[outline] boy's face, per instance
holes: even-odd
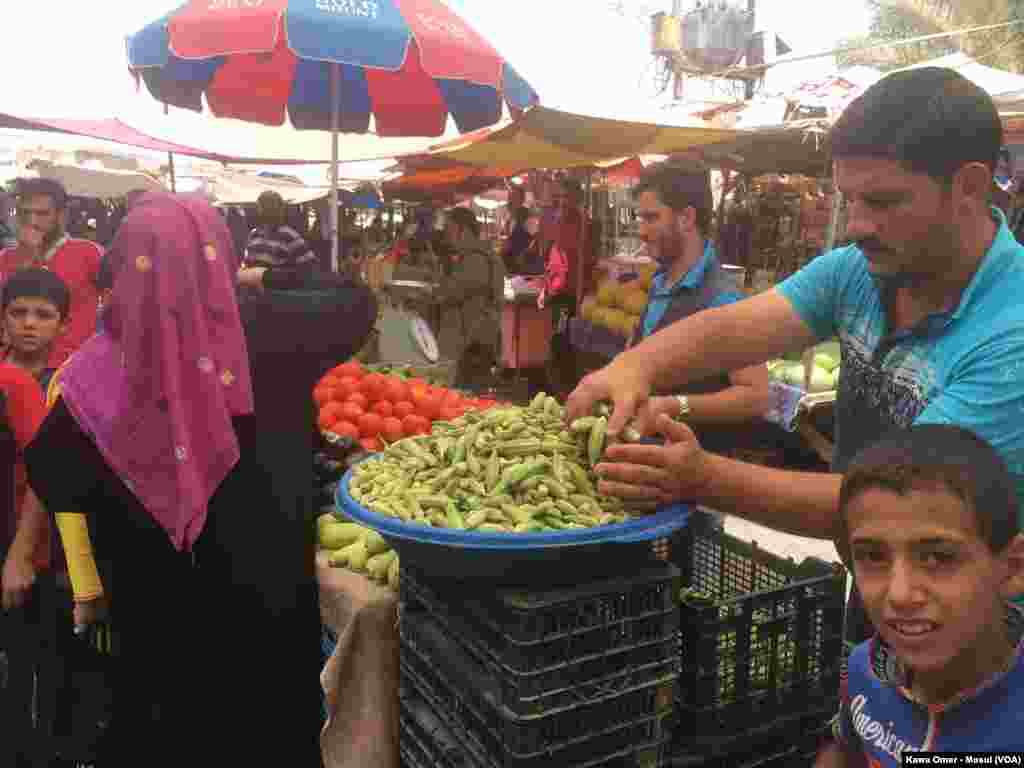
[[[1003,552],[994,554],[978,530],[973,513],[959,498],[943,489],[914,491],[904,496],[881,489],[868,489],[853,498],[845,510],[850,547],[858,587],[868,615],[880,635],[906,665],[918,674],[969,675],[975,658],[987,653],[998,654],[1000,640],[1005,647],[1006,637],[1003,621],[1006,599],[1017,592],[1021,565],[1022,537],[1017,537]]]
[[[51,301],[41,298],[20,297],[13,300],[4,310],[4,320],[6,332],[11,345],[15,352],[28,355],[41,354],[49,349],[54,340],[64,329],[64,323],[57,308]]]

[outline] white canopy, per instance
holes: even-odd
[[[215,172],[198,176],[185,176],[177,179],[178,191],[187,192],[199,191],[205,194],[218,204],[227,205],[255,204],[260,194],[266,191],[276,191],[288,203],[297,205],[321,199],[329,195],[329,189],[325,187],[312,187],[291,182],[284,179],[263,177],[230,169],[222,169]]]
[[[1024,111],[1024,75],[985,66],[963,53],[957,53],[914,65],[905,69],[911,69],[929,66],[952,68],[988,92],[1001,112]]]
[[[28,173],[34,173],[40,177],[53,179],[62,183],[69,195],[102,199],[119,198],[134,190],[158,190],[164,188],[159,182],[147,174],[135,171],[123,171],[77,165],[52,163],[44,160],[33,160],[27,168]]]

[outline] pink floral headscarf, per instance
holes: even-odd
[[[108,463],[170,537],[177,550],[190,549],[205,525],[210,498],[239,459],[239,447],[232,423],[233,416],[251,413],[254,407],[246,343],[236,300],[235,277],[239,265],[229,230],[219,213],[200,198],[154,193],[143,196],[126,217],[109,252],[113,289],[103,314],[101,330],[73,355],[63,375],[63,398],[77,423],[89,434]]]

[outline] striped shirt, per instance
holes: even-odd
[[[302,265],[311,265],[316,262],[316,256],[304,239],[296,230],[287,225],[271,228],[264,226],[256,227],[251,233],[247,244],[245,261],[247,266],[278,267],[296,267]]]

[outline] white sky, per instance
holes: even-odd
[[[498,49],[538,91],[545,106],[598,115],[654,114],[653,93],[649,52],[649,21],[614,14],[608,0],[450,0],[449,4]],[[161,114],[144,88],[137,94],[126,65],[123,37],[181,3],[176,0],[103,0],[99,2],[52,0],[48,2],[21,3],[0,47],[0,71],[7,73],[3,89],[3,110],[25,115],[86,118],[120,116],[146,129],[160,126]],[[863,0],[822,0],[806,3],[795,0],[759,0],[757,28],[774,30],[799,53],[827,50],[839,39],[865,31],[868,22]],[[774,70],[773,88],[787,80],[827,75],[828,61],[806,65],[792,65]],[[637,16],[653,10],[671,10],[671,0],[633,0]],[[163,130],[160,137],[190,143],[183,137]]]

